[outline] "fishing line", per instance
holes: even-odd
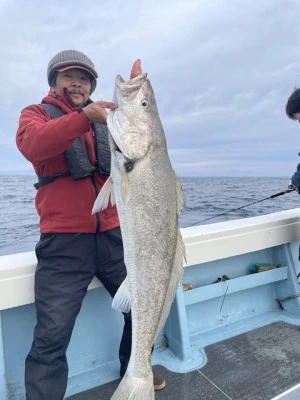
[[[197,222],[190,225],[185,226],[184,228],[190,227],[212,219],[214,218],[228,214],[228,213],[236,211],[251,205],[253,205],[266,200],[275,198],[291,192],[295,190],[295,187],[293,187],[289,186],[287,190],[277,193],[265,198],[247,204],[231,210],[213,216],[202,220]]]
[[[226,283],[226,290],[224,295],[223,298],[220,308],[220,313],[223,318],[228,318],[228,313],[227,315],[223,315],[222,312],[223,305],[225,300],[225,298],[227,294],[228,289],[228,285],[227,280],[229,280],[229,278],[225,275],[223,275],[221,279],[222,282]]]

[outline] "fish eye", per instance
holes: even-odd
[[[148,100],[145,99],[141,101],[141,105],[145,108],[146,108],[150,105],[149,104]]]

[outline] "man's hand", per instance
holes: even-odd
[[[116,105],[115,104],[111,102],[101,101],[96,101],[98,102],[94,102],[83,108],[83,110],[87,117],[90,122],[93,123],[106,124],[107,122],[107,113],[106,109],[114,110],[116,109]]]

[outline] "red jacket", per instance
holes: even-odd
[[[79,113],[66,93],[58,97],[50,90],[48,96],[44,98],[43,102],[55,105],[68,115],[52,120],[47,111],[41,105],[32,105],[25,108],[21,113],[16,139],[17,147],[27,160],[32,163],[37,176],[52,176],[57,173],[66,173],[69,169],[63,153],[69,148],[74,140],[79,137],[84,148],[85,144],[82,138],[84,134],[88,132],[87,136],[93,165],[97,164],[91,126],[84,112]],[[96,172],[94,176],[94,184],[90,177],[76,181],[69,176],[57,178],[54,182],[45,185],[38,189],[35,201],[36,208],[40,219],[40,233],[94,233],[99,231],[99,220],[100,222],[100,231],[105,231],[119,226],[119,222],[116,208],[110,206],[102,212],[92,216],[91,211],[97,195],[107,178]]]

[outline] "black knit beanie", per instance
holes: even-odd
[[[55,76],[56,72],[61,72],[69,68],[81,68],[89,73],[91,82],[91,93],[96,89],[98,75],[92,62],[86,55],[78,51],[74,50],[65,50],[60,52],[51,59],[48,65],[47,74],[48,81],[50,88],[53,84],[53,80]]]

